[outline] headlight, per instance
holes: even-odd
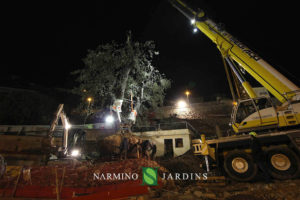
[[[110,115],[105,118],[105,122],[111,124],[109,123],[113,123],[114,119],[115,118],[111,115]]]
[[[80,151],[77,149],[75,149],[71,151],[71,155],[72,157],[76,157],[80,155]]]

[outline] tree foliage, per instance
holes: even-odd
[[[79,84],[79,86],[73,90],[82,97],[82,101],[81,108],[86,108],[87,104],[86,99],[91,96],[93,100],[91,104],[92,110],[97,110],[107,108],[113,104],[114,100],[119,99],[123,99],[124,101],[122,108],[122,115],[125,120],[130,110],[130,101],[132,95],[133,97],[134,107],[140,115],[150,109],[154,109],[163,104],[166,90],[170,87],[170,81],[153,66],[152,63],[154,56],[159,54],[155,49],[155,44],[151,41],[147,41],[143,43],[132,41],[131,33],[129,33],[125,42],[121,44],[114,42],[98,46],[95,50],[89,50],[87,56],[83,59],[85,66],[83,69],[78,70],[72,73],[78,76],[77,80]]]

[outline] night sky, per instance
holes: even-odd
[[[64,88],[72,88],[74,82],[70,72],[83,66],[82,60],[86,55],[88,49],[94,49],[100,44],[114,41],[124,41],[128,30],[132,31],[134,39],[140,41],[153,40],[156,44],[160,54],[152,63],[172,81],[172,88],[168,91],[167,98],[174,99],[182,95],[185,89],[191,89],[193,97],[209,96],[218,93],[230,96],[220,55],[216,47],[206,36],[199,32],[194,34],[188,20],[166,1],[143,0],[137,1],[98,1],[98,3],[74,2],[67,3],[48,1],[12,3],[1,6],[1,65],[0,86],[8,86],[25,85]],[[214,21],[224,23],[226,30],[257,53],[263,58],[297,84],[300,85],[297,70],[299,66],[298,34],[297,26],[299,25],[296,1],[268,1],[269,3],[263,4],[259,1],[239,1],[195,0],[193,4],[203,8]]]

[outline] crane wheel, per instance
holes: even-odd
[[[225,156],[224,161],[224,168],[229,177],[237,181],[249,181],[253,179],[256,175],[258,170],[257,171],[257,166],[253,161],[252,157],[248,154],[243,151],[240,151],[236,150],[230,152]]]
[[[274,178],[282,180],[297,178],[300,174],[300,160],[296,153],[293,152],[293,151],[286,147],[273,147],[266,150],[267,162],[268,170],[271,176]]]

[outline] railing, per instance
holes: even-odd
[[[138,126],[132,127],[132,131],[135,132],[140,132],[153,131],[166,130],[183,129],[187,129],[191,130],[194,134],[197,134],[198,132],[190,123],[186,122],[176,122],[172,123],[160,123],[154,126],[142,126],[136,127]]]
[[[43,136],[47,135],[48,132],[50,127],[49,125],[0,125],[0,135],[2,134],[19,135],[30,135]],[[174,122],[172,123],[160,123],[156,125],[152,126],[135,126],[130,129],[134,132],[158,131],[161,130],[187,129],[189,129],[194,135],[198,134],[198,132],[190,123],[186,122]],[[101,124],[87,124],[85,125],[72,125],[72,129],[101,129],[100,125],[105,125]],[[57,137],[61,137],[63,134],[63,127],[59,125],[55,128],[54,136]],[[108,128],[112,128],[110,127],[102,127],[102,129]]]

